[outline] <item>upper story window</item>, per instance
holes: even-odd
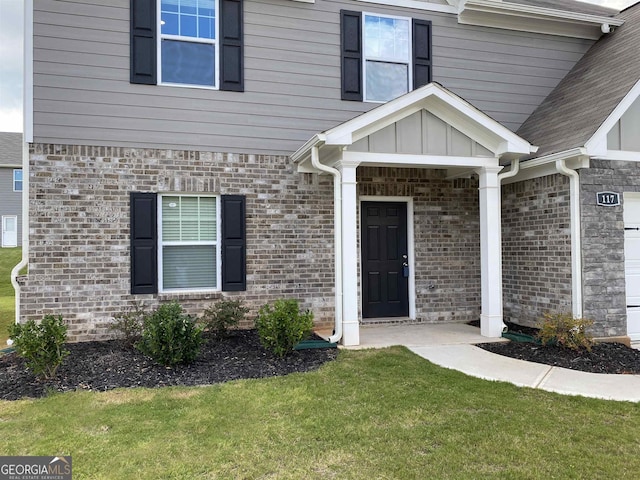
[[[244,53],[243,0],[130,0],[130,82],[134,84],[153,85],[160,83],[167,85],[182,85],[239,92],[244,91]]]
[[[16,192],[21,192],[23,189],[23,173],[22,169],[14,169],[13,172],[13,190]]]
[[[217,16],[218,9],[217,0],[159,0],[160,19],[159,76],[161,83],[196,85],[217,88],[218,67]]]
[[[364,77],[364,98],[368,101],[385,102],[407,93],[412,88],[411,81],[411,20],[407,18],[371,15],[364,13],[363,17]]]
[[[341,70],[341,99],[351,101],[386,102],[431,82],[432,78],[432,26],[431,21],[420,18],[410,18],[375,14],[356,11],[340,10]]]

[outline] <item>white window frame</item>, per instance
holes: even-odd
[[[219,90],[220,64],[219,45],[220,23],[220,17],[219,0],[215,0],[215,28],[216,34],[214,39],[207,39],[195,37],[162,34],[162,13],[161,8],[162,0],[156,0],[157,22],[158,39],[157,42],[157,71],[158,85],[187,88],[195,88],[213,90]],[[162,39],[181,41],[185,41],[193,43],[213,44],[215,52],[214,79],[214,85],[185,84],[177,83],[163,82],[162,77]]]
[[[204,293],[221,291],[222,276],[221,261],[221,213],[220,211],[221,203],[219,195],[194,194],[172,193],[158,194],[157,212],[158,246],[157,250],[158,290],[159,293]],[[216,198],[216,238],[213,242],[209,241],[173,241],[163,242],[162,231],[162,197],[177,197]],[[216,263],[216,288],[175,288],[165,289],[163,283],[163,246],[179,246],[182,245],[215,245]]]
[[[407,92],[413,91],[413,67],[412,63],[413,53],[413,34],[412,30],[413,26],[411,17],[398,16],[392,15],[380,14],[369,12],[362,12],[362,25],[361,29],[362,33],[362,67],[363,101],[369,103],[384,104],[388,101],[368,100],[367,83],[367,60],[375,61],[383,63],[404,64],[396,61],[392,61],[381,57],[367,57],[365,41],[366,37],[365,32],[367,16],[403,20],[408,21],[408,52],[407,69],[408,75]]]
[[[13,191],[16,192],[22,192],[24,188],[24,176],[20,181],[20,182],[22,186],[18,191],[16,188],[16,172],[22,172],[22,169],[13,169]]]

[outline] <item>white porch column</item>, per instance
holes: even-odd
[[[488,337],[500,337],[505,326],[503,322],[502,285],[501,215],[501,195],[498,174],[502,169],[501,165],[494,167],[483,167],[475,171],[479,174],[480,239],[481,255],[481,335]]]
[[[358,222],[357,213],[356,169],[359,162],[347,162],[343,161],[334,166],[341,172],[342,214],[342,240],[343,312],[343,333],[342,342],[344,346],[359,345],[358,290],[358,276],[357,272],[358,258],[357,226]]]

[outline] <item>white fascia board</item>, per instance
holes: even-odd
[[[456,6],[432,3],[426,0],[356,0],[360,2],[377,4],[391,6],[411,8],[413,9],[445,13],[457,14],[458,10]]]
[[[458,19],[458,23],[522,31],[596,40],[602,36],[601,25],[606,24],[616,27],[623,24],[624,20],[613,17],[586,14],[542,7],[509,3],[492,0],[469,0],[461,7]]]
[[[324,134],[317,134],[312,137],[302,146],[298,150],[292,154],[290,158],[295,162],[293,163],[301,162],[310,157],[310,154],[312,147],[321,145],[324,140]]]
[[[311,3],[311,4],[315,3],[315,0],[290,0],[293,1],[303,3]]]
[[[525,161],[521,161],[519,167],[520,169],[518,175],[504,179],[503,184],[508,184],[559,173],[556,167],[556,161],[561,160],[565,160],[568,168],[572,169],[589,168],[590,158],[586,153],[586,149],[580,147]]]
[[[364,129],[368,129],[372,125],[382,125],[385,119],[405,110],[431,94],[437,87],[432,83],[412,91],[404,95],[379,106],[368,112],[362,114],[331,129],[326,132],[326,143],[333,145],[349,145],[359,138],[354,138],[354,133]]]
[[[356,162],[360,165],[367,166],[392,167],[393,166],[413,168],[411,167],[435,168],[439,169],[461,167],[471,168],[486,167],[494,167],[498,166],[498,159],[494,157],[473,157],[451,156],[427,155],[417,155],[411,154],[352,152],[346,151],[342,153],[342,160],[348,162]]]
[[[410,115],[424,108],[428,111],[491,151],[499,155],[505,153],[528,154],[536,151],[535,147],[464,100],[436,83],[431,83],[376,108],[325,132],[327,145],[350,145],[354,142]]]
[[[605,155],[595,155],[593,158],[604,160],[616,160],[623,161],[640,162],[640,152],[628,151],[612,150],[608,150]]]
[[[594,134],[585,144],[588,154],[595,156],[607,155],[607,136],[610,131],[632,105],[640,96],[640,81],[639,79],[627,94],[597,130]]]
[[[486,148],[498,155],[509,153],[530,154],[537,148],[459,97],[455,96],[444,90],[441,90],[434,95],[442,102],[430,101],[427,109],[432,113]]]

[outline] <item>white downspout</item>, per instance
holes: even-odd
[[[510,170],[508,172],[500,173],[498,176],[499,182],[501,185],[501,182],[505,179],[513,177],[519,173],[520,169],[520,164],[519,159],[516,159],[512,161]]]
[[[334,177],[334,244],[335,253],[334,257],[335,263],[334,267],[335,271],[335,323],[333,336],[329,337],[329,342],[336,343],[342,338],[343,330],[343,289],[342,266],[342,209],[341,178],[340,171],[334,168],[321,164],[319,158],[319,149],[318,145],[313,145],[311,152],[311,162],[314,168],[330,174]]]
[[[15,323],[19,323],[20,317],[20,286],[16,279],[19,273],[28,263],[29,243],[28,239],[29,225],[29,161],[28,144],[23,139],[22,148],[22,163],[23,179],[22,202],[22,223],[21,227],[22,235],[22,257],[20,261],[11,271],[11,280],[15,293]]]
[[[22,157],[23,186],[22,195],[22,259],[11,271],[11,282],[15,292],[15,322],[20,323],[20,286],[17,281],[18,273],[28,264],[29,248],[29,144],[32,140],[33,132],[32,120],[33,104],[33,38],[32,34],[33,16],[33,0],[26,0],[24,4],[23,68],[23,124]]]
[[[579,174],[574,170],[567,167],[564,159],[555,161],[556,171],[570,178],[570,214],[571,236],[572,285],[572,294],[573,298],[572,307],[572,311],[574,318],[582,318],[583,314],[582,307],[583,298],[582,285],[581,239],[581,224],[580,213],[579,190]]]

